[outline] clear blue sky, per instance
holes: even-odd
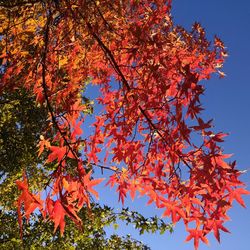
[[[173,9],[172,13],[175,24],[179,24],[190,30],[193,21],[199,21],[207,32],[208,37],[211,39],[216,34],[224,41],[229,53],[229,56],[225,65],[224,70],[227,76],[223,79],[219,79],[215,77],[205,83],[207,91],[202,101],[206,109],[203,117],[214,118],[214,123],[216,127],[216,131],[222,131],[230,133],[224,144],[225,153],[234,153],[233,157],[238,163],[238,169],[249,169],[249,171],[242,178],[248,185],[250,191],[250,83],[249,77],[250,73],[250,0],[235,1],[231,0],[212,0],[208,1],[194,0],[173,0]],[[209,237],[210,241],[210,246],[200,245],[200,250],[250,250],[250,196],[245,197],[245,201],[248,208],[244,209],[235,203],[229,214],[232,219],[226,225],[232,234],[221,233],[221,244],[217,243],[213,237]],[[166,233],[165,235],[149,234],[139,237],[137,233],[130,228],[122,227],[117,231],[109,229],[110,232],[129,233],[135,238],[140,239],[154,250],[193,250],[193,242],[185,243],[186,233],[182,224],[178,224],[173,234]],[[161,215],[162,212],[157,211],[153,206],[145,206],[145,200],[141,198],[138,202],[128,203],[133,209],[137,209],[143,214],[147,216],[151,216],[156,214]],[[116,207],[117,205],[117,195],[112,191],[108,192],[106,187],[105,192],[106,202]]]

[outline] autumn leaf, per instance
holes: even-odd
[[[205,235],[204,237],[204,232],[202,230],[194,229],[188,229],[186,230],[190,233],[189,234],[186,239],[185,241],[187,241],[185,242],[192,240],[190,239],[194,239],[194,244],[195,250],[197,250],[199,246],[199,241],[202,240],[205,244],[209,244],[209,242]]]
[[[220,231],[218,230],[221,230],[225,232],[230,233],[230,231],[226,228],[223,226],[223,222],[225,221],[220,220],[212,219],[210,220],[209,220],[206,227],[210,229],[208,230],[212,230],[214,231],[214,235],[218,242],[220,242]]]
[[[54,234],[59,225],[61,235],[63,235],[64,230],[65,226],[65,221],[64,216],[65,218],[66,213],[64,209],[59,200],[56,200],[54,204],[53,209],[51,212],[50,217],[51,219],[54,223]]]
[[[229,194],[229,201],[232,205],[233,200],[236,200],[242,207],[246,208],[244,201],[242,197],[242,195],[249,195],[250,193],[250,191],[245,190],[247,189],[240,188],[236,188],[238,189],[231,190]]]
[[[87,191],[91,192],[97,199],[99,198],[98,194],[99,193],[95,191],[92,187],[97,185],[101,183],[104,179],[105,178],[93,179],[91,177],[92,173],[91,171],[83,177],[84,185],[86,187]]]
[[[41,211],[43,215],[43,202],[38,195],[34,195],[29,191],[28,187],[28,183],[27,178],[25,173],[23,173],[23,181],[21,181],[17,180],[16,183],[18,188],[21,192],[21,194],[18,198],[17,202],[18,214],[18,221],[20,229],[20,234],[22,239],[22,217],[24,216],[28,219],[29,219],[31,212],[32,214],[37,207]],[[22,204],[23,206],[24,210],[24,214],[23,216],[21,212],[22,208]]]
[[[63,158],[64,158],[67,150],[67,148],[65,147],[51,146],[50,149],[51,153],[48,156],[47,162],[49,163],[52,162],[57,159],[59,163]]]

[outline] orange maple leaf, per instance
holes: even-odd
[[[190,233],[189,234],[186,239],[185,241],[187,242],[191,240],[192,239],[194,239],[194,242],[195,250],[197,250],[199,245],[199,240],[202,240],[205,244],[209,244],[209,243],[208,239],[204,236],[204,234],[203,230],[195,229],[188,229],[186,230]]]
[[[22,217],[25,216],[28,220],[29,218],[31,213],[37,208],[39,208],[39,209],[42,213],[44,216],[43,206],[43,202],[38,195],[31,194],[28,188],[28,184],[26,175],[23,172],[23,181],[21,181],[17,180],[16,182],[18,189],[22,191],[21,195],[19,196],[17,201],[18,217],[18,221],[20,229],[20,234],[22,238]],[[23,203],[24,210],[25,214],[24,212],[23,216],[21,212],[22,206]]]

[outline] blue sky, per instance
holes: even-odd
[[[250,189],[250,149],[249,145],[250,139],[250,82],[249,78],[250,70],[250,1],[246,0],[239,1],[227,0],[216,1],[216,0],[205,1],[195,0],[173,0],[173,7],[172,14],[175,24],[179,24],[190,30],[192,22],[199,21],[207,32],[207,36],[211,39],[216,34],[224,41],[229,53],[224,69],[227,76],[222,79],[215,77],[205,83],[206,91],[202,101],[206,109],[204,113],[204,117],[213,118],[216,131],[228,132],[230,135],[225,139],[224,148],[226,153],[234,153],[233,157],[238,163],[238,168],[242,170],[249,169],[247,173],[242,176],[242,180],[245,181]],[[221,245],[214,240],[214,236],[208,237],[210,241],[210,246],[201,244],[199,250],[246,250],[250,248],[250,196],[245,197],[245,201],[248,208],[244,209],[234,202],[234,207],[230,210],[229,215],[231,219],[226,225],[232,234],[221,233]],[[115,232],[123,234],[130,233],[133,237],[141,240],[154,250],[189,250],[193,249],[193,242],[185,243],[186,233],[181,223],[176,226],[173,234],[166,233],[165,235],[152,234],[147,234],[140,237],[137,232],[128,227],[121,226],[117,232],[111,228],[108,232]],[[158,211],[152,206],[145,206],[145,200],[141,197],[138,201],[126,203],[133,209],[137,209],[146,216],[151,216],[156,214],[160,216],[162,212]],[[117,196],[113,191],[109,191],[105,187],[105,192],[106,202],[116,207],[117,205]]]

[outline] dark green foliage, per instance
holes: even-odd
[[[24,90],[19,90],[15,92],[3,93],[0,98],[0,177],[0,205],[6,209],[14,208],[16,206],[13,203],[17,196],[17,189],[15,184],[15,180],[19,179],[22,175],[23,170],[25,170],[30,178],[30,183],[32,188],[36,189],[42,186],[45,181],[43,178],[43,169],[36,167],[43,162],[43,157],[37,158],[37,144],[40,136],[45,130],[48,124],[47,117],[47,112],[45,108],[36,106],[34,98]]]
[[[141,249],[146,250],[150,248],[140,242],[130,237],[130,235],[120,236],[114,234],[109,237],[106,236],[105,227],[111,225],[115,225],[123,220],[128,224],[135,224],[137,229],[141,232],[145,230],[148,232],[154,232],[160,230],[165,230],[165,225],[160,224],[157,218],[154,220],[145,218],[137,212],[131,212],[127,209],[123,209],[121,213],[114,213],[113,209],[106,206],[102,207],[97,204],[92,204],[92,208],[91,211],[85,208],[81,210],[80,216],[84,222],[83,228],[80,231],[71,220],[67,220],[67,227],[65,228],[64,237],[60,236],[59,230],[53,235],[53,224],[44,221],[41,215],[34,214],[29,222],[26,222],[24,227],[23,242],[20,238],[18,229],[17,216],[15,212],[5,212],[1,211],[0,234],[0,243],[1,249],[73,249],[101,249]]]
[[[39,137],[48,125],[47,118],[47,113],[45,109],[40,107],[35,106],[34,99],[33,97],[23,90],[19,90],[12,93],[5,93],[0,96],[0,110],[1,114],[0,119],[0,170],[1,170],[0,174],[7,173],[20,170],[27,166],[39,163],[36,147]]]

